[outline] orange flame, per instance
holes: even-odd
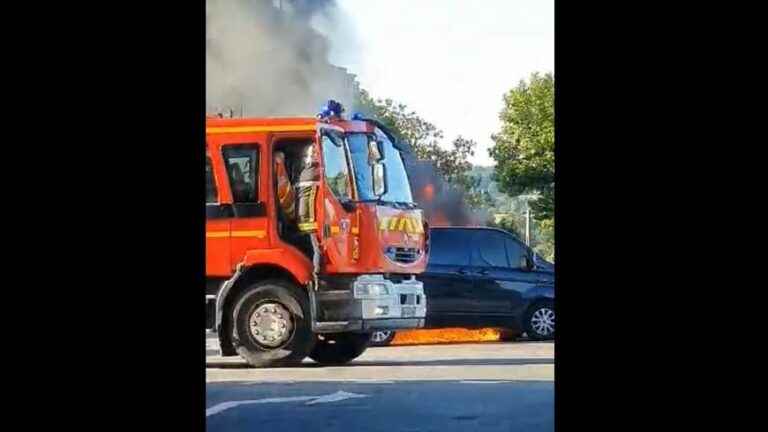
[[[408,331],[396,332],[392,345],[406,345],[429,344],[467,342],[499,341],[501,337],[501,331],[493,328],[487,328],[472,330],[457,328],[446,328],[444,329],[412,330]]]
[[[425,186],[422,191],[422,195],[424,199],[428,202],[429,202],[433,201],[434,197],[434,186],[430,183]]]
[[[449,219],[445,217],[443,213],[439,210],[435,209],[429,216],[429,223],[434,226],[448,226],[452,224]]]

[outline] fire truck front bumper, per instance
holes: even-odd
[[[313,330],[319,333],[352,332],[371,332],[381,330],[423,328],[426,315],[427,302],[422,283],[413,276],[395,276],[387,278],[381,275],[361,275],[359,276],[331,276],[321,277],[319,281],[319,289],[310,296],[314,313]]]

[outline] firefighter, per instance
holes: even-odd
[[[298,228],[300,232],[309,236],[312,245],[313,253],[313,263],[315,282],[317,283],[316,278],[319,273],[320,261],[320,252],[318,234],[318,225],[315,212],[316,204],[316,198],[320,183],[320,174],[319,159],[314,145],[308,144],[303,150],[299,172],[298,180],[296,184],[296,194],[298,198]]]
[[[289,177],[285,162],[285,155],[282,151],[277,151],[274,156],[275,168],[275,172],[277,180],[277,192],[279,204],[288,223],[295,224],[296,220],[295,204],[296,198],[296,194]]]

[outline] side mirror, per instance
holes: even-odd
[[[340,203],[343,209],[348,213],[352,212],[354,211],[356,207],[354,202],[347,200],[341,200]]]
[[[371,139],[369,142],[368,155],[369,153],[369,164],[375,164],[383,159],[381,150],[380,149],[380,144],[378,141]]]
[[[524,270],[525,271],[529,271],[533,270],[535,266],[534,263],[533,259],[528,255],[522,255],[520,258],[520,268]]]
[[[385,194],[386,190],[385,177],[385,169],[383,163],[376,163],[372,165],[372,171],[374,195],[380,197]]]

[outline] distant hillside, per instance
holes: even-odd
[[[487,191],[495,201],[495,205],[490,210],[493,212],[498,212],[504,209],[509,209],[511,198],[498,190],[498,187],[496,182],[491,179],[494,173],[494,167],[480,166],[473,166],[469,174],[474,177],[480,177],[480,191]]]
[[[491,179],[495,171],[493,166],[473,166],[470,172],[473,177],[480,177],[480,191],[487,191],[495,201],[495,205],[489,209],[491,213],[513,213],[522,214],[526,208],[526,202],[532,197],[526,196],[510,197],[504,193],[500,192],[497,183]]]

